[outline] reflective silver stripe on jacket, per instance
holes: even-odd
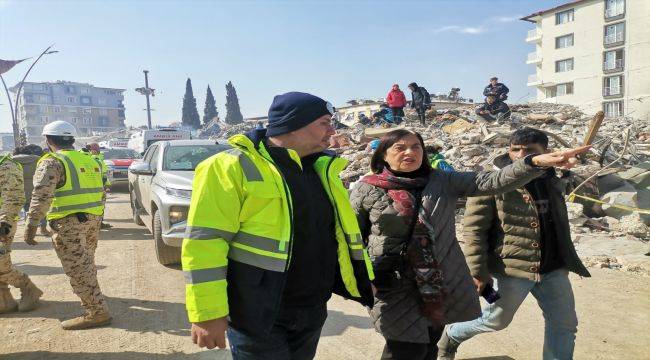
[[[186,271],[184,273],[186,284],[196,284],[214,281],[225,280],[227,273],[227,266],[222,266],[224,267],[219,267]]]

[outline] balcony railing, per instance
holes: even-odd
[[[536,52],[531,52],[533,53],[529,53],[527,57],[527,62],[530,63],[538,62],[542,60],[541,54]]]
[[[541,30],[537,29],[531,29],[533,30],[529,30],[527,34],[526,41],[532,41],[536,40],[541,39],[542,34]]]
[[[540,82],[540,81],[539,77],[535,74],[533,74],[528,76],[528,80],[527,82],[528,84],[532,84]]]
[[[624,34],[621,32],[617,32],[619,33],[610,34],[605,36],[605,44],[610,44],[614,43],[621,42],[624,40]]]
[[[603,70],[607,71],[610,70],[622,70],[624,67],[624,59],[617,59],[615,60],[605,61],[603,64]]]
[[[620,95],[622,94],[622,90],[621,86],[614,86],[612,87],[604,87],[603,90],[603,96],[611,96]]]
[[[624,8],[620,7],[612,7],[614,8],[609,8],[605,10],[605,18],[610,18],[618,16],[624,14]]]

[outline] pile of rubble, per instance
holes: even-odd
[[[603,119],[593,139],[591,152],[580,165],[573,169],[575,186],[618,158],[623,149],[628,128],[630,133],[628,146],[622,160],[583,185],[578,193],[598,202],[577,198],[575,203],[569,203],[573,236],[579,253],[587,263],[593,266],[617,268],[650,275],[650,215],[636,212],[629,209],[650,209],[650,123],[628,118]],[[475,116],[471,107],[449,110],[428,111],[426,126],[420,125],[414,112],[407,111],[404,124],[399,126],[419,132],[428,144],[437,145],[446,158],[457,171],[493,170],[493,158],[505,152],[510,134],[517,128],[528,126],[545,131],[551,140],[550,148],[558,149],[583,145],[593,119],[574,106],[543,103],[512,105],[510,119],[499,122],[489,123]],[[351,162],[341,176],[345,183],[352,183],[368,172],[371,151],[367,146],[368,142],[395,128],[380,129],[367,127],[358,124],[348,129],[339,131],[341,140],[334,141],[334,149]],[[459,211],[458,223],[462,220],[462,211]]]
[[[650,214],[636,212],[629,209],[650,209],[650,123],[629,118],[603,119],[593,138],[591,152],[580,165],[573,169],[575,185],[616,160],[622,153],[629,129],[628,145],[622,159],[581,187],[580,193],[596,201],[577,198],[575,203],[568,203],[572,233],[579,254],[588,265],[620,269],[650,275]],[[429,110],[426,114],[426,126],[420,125],[415,112],[407,109],[404,123],[390,128],[365,126],[361,124],[340,127],[331,140],[331,149],[351,162],[341,175],[344,183],[351,184],[368,172],[371,152],[367,143],[396,128],[403,127],[419,132],[427,145],[436,145],[457,171],[493,170],[493,158],[505,152],[510,134],[517,128],[528,126],[543,130],[549,135],[551,148],[558,149],[582,145],[589,133],[593,117],[570,105],[539,103],[511,105],[510,119],[489,123],[476,116],[472,105],[463,106],[450,110]],[[204,131],[202,135],[221,140],[256,128],[255,122],[231,126],[214,126]],[[459,239],[462,239],[462,208],[457,219]]]

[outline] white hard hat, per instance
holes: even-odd
[[[76,129],[73,125],[68,122],[59,120],[48,124],[43,127],[42,135],[61,136],[76,137],[77,135]]]

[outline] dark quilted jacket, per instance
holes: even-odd
[[[421,216],[428,227],[434,240],[436,257],[444,277],[446,323],[451,323],[472,320],[480,316],[480,307],[476,290],[463,254],[455,236],[455,210],[458,197],[485,195],[514,190],[540,175],[543,171],[528,165],[522,160],[497,172],[446,172],[434,170],[423,192]],[[399,253],[408,231],[404,221],[396,216],[397,212],[393,207],[392,201],[384,190],[368,184],[362,183],[351,192],[351,203],[356,212],[362,234],[365,234],[371,260],[381,255]],[[420,343],[429,343],[428,326],[439,326],[444,324],[433,324],[419,312],[420,300],[414,281],[405,279],[396,288],[378,292],[375,297],[375,303],[370,313],[376,328],[385,338],[393,340]]]
[[[530,194],[523,188],[492,196],[484,196],[468,199],[463,222],[464,251],[472,276],[484,279],[495,273],[535,281],[539,281],[539,270],[541,258],[540,239],[540,232],[536,210]],[[550,208],[556,225],[555,230],[559,248],[558,252],[568,270],[584,277],[590,277],[589,273],[579,258],[572,243],[564,194],[566,185],[557,177],[553,176],[548,178]],[[508,154],[495,158],[495,166],[502,167],[509,161]]]

